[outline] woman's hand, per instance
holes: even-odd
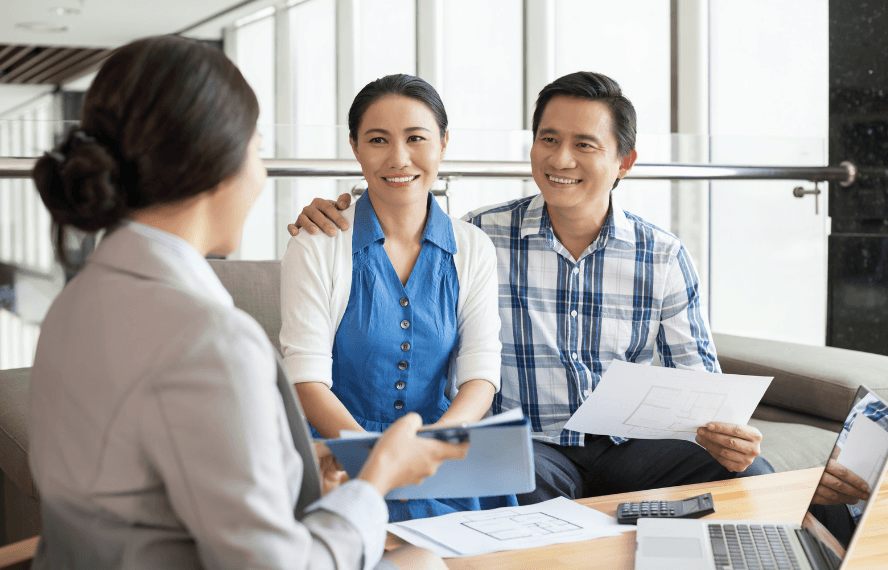
[[[347,209],[351,202],[351,195],[345,192],[335,201],[318,198],[313,199],[310,205],[303,208],[295,223],[288,225],[288,230],[291,236],[297,236],[301,227],[311,234],[316,234],[319,228],[331,237],[336,235],[337,226],[343,231],[348,229],[349,225],[339,211]]]
[[[319,463],[322,485],[322,494],[325,495],[337,488],[350,479],[344,470],[341,465],[329,449],[323,442],[315,441],[314,446]]]
[[[482,379],[468,380],[462,385],[447,411],[432,426],[437,428],[455,426],[464,423],[470,423],[480,420],[490,408],[497,388],[491,382]]]
[[[418,414],[411,412],[391,425],[378,440],[357,478],[373,484],[383,497],[391,490],[406,485],[417,485],[424,479],[434,474],[441,463],[447,460],[465,458],[469,444],[455,444],[445,443],[434,439],[417,436],[417,431],[422,425],[422,419]]]

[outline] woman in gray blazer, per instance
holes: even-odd
[[[394,425],[382,438],[358,478],[338,486],[338,473],[320,475],[300,407],[261,326],[237,308],[205,260],[208,254],[227,254],[237,249],[245,218],[266,182],[266,172],[258,155],[258,100],[236,67],[219,51],[193,41],[169,36],[139,40],[117,50],[105,63],[85,97],[81,126],[36,164],[34,178],[43,201],[51,213],[60,256],[69,226],[88,232],[108,230],[89,262],[58,296],[44,321],[32,375],[30,462],[41,497],[44,527],[33,567],[82,569],[141,568],[366,568],[390,566],[382,557],[388,511],[382,497],[393,487],[418,483],[444,460],[464,456],[466,448],[415,436],[421,420],[415,414]],[[441,562],[418,552],[398,552],[394,557],[441,567]]]

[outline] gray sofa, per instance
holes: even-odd
[[[858,386],[863,383],[888,400],[888,357],[833,348],[816,347],[715,334],[715,342],[723,371],[727,373],[775,376],[774,380],[755,413],[752,422],[764,435],[762,455],[770,461],[778,472],[820,466],[833,443]],[[28,436],[26,421],[29,369],[0,370],[0,513],[0,545],[34,536],[40,532],[39,497],[30,475],[27,456]],[[279,263],[275,261],[210,261],[212,266],[232,295],[237,306],[249,313],[261,324],[275,347],[279,348],[278,333],[281,323],[279,309],[280,290]]]

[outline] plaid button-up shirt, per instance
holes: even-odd
[[[471,212],[463,218],[479,227],[491,238],[497,251],[502,345],[501,391],[493,399],[494,414],[520,406],[530,421],[535,439],[561,445],[582,446],[583,434],[563,429],[564,424],[589,396],[613,360],[651,364],[656,349],[664,366],[720,372],[709,327],[701,309],[698,276],[688,253],[676,237],[619,208],[613,199],[605,224],[597,238],[576,261],[554,235],[542,194]],[[611,438],[618,444],[628,440],[621,438]]]

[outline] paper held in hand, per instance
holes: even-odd
[[[613,361],[595,389],[565,425],[565,429],[586,433],[638,439],[678,439],[694,441],[696,429],[712,421],[746,425],[773,378],[771,377],[719,374]]]

